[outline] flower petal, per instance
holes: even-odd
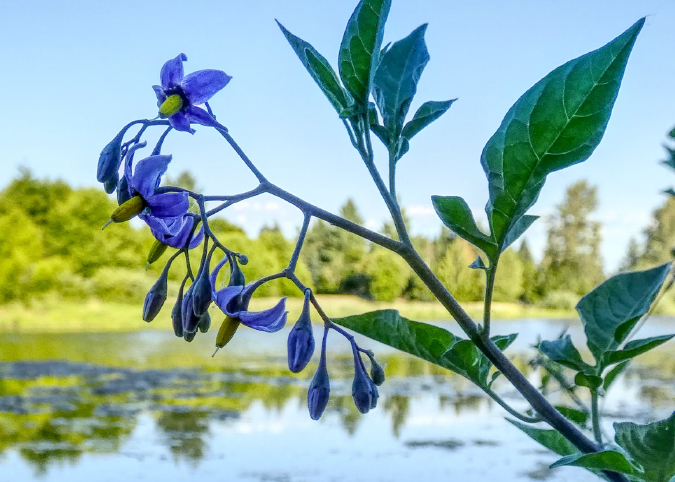
[[[193,249],[198,246],[201,242],[204,236],[204,232],[203,225],[200,225],[199,229],[197,231],[193,236],[189,244],[189,249]]]
[[[174,237],[178,235],[184,227],[185,222],[184,218],[179,217],[177,218],[160,218],[152,216],[153,215],[140,214],[139,218],[148,224],[153,234],[158,239],[162,241],[159,236]]]
[[[276,332],[283,328],[286,322],[287,314],[285,310],[285,302],[286,298],[283,298],[276,306],[270,309],[259,312],[240,311],[239,318],[242,324],[243,324],[257,330],[267,332]]]
[[[219,273],[222,267],[229,261],[229,257],[226,256],[219,262],[213,270],[210,275],[210,281],[212,289],[212,299],[216,300],[215,299],[216,293],[215,285],[216,287],[216,280]]]
[[[182,216],[187,213],[189,206],[188,194],[185,192],[168,192],[170,193],[157,194],[147,198],[146,201],[151,210],[151,215],[155,217],[161,217],[165,218]]]
[[[175,130],[179,131],[188,132],[194,134],[195,130],[190,127],[190,123],[186,115],[182,112],[178,112],[168,118],[170,124]]]
[[[239,312],[235,312],[228,310],[228,304],[234,299],[239,296],[242,291],[244,287],[236,285],[234,286],[228,286],[222,289],[217,291],[214,296],[214,301],[219,308],[228,316],[237,317],[239,314]]]
[[[187,57],[183,52],[176,57],[166,62],[161,69],[160,76],[161,85],[165,90],[179,85],[183,79],[184,72],[183,69],[183,61],[187,61]]]
[[[186,115],[190,123],[197,123],[206,126],[212,126],[214,127],[219,126],[219,123],[206,111],[198,107],[190,106],[187,111]]]
[[[161,175],[165,173],[172,158],[170,155],[154,155],[141,160],[137,164],[131,182],[129,183],[131,188],[139,193],[143,198],[147,200],[155,195],[155,189],[158,187]]]
[[[231,79],[225,72],[218,70],[208,69],[194,72],[186,75],[181,84],[184,91],[187,95],[191,104],[195,105],[202,104],[210,99],[213,95],[226,86]]]
[[[157,99],[157,105],[158,107],[166,100],[167,96],[164,90],[161,86],[157,85],[153,85],[152,87],[155,92]]]

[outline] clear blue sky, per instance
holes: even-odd
[[[41,177],[60,178],[79,186],[95,185],[96,160],[101,149],[127,121],[156,116],[156,100],[150,85],[158,83],[161,64],[181,52],[187,53],[186,72],[207,68],[222,69],[234,78],[211,102],[220,120],[271,181],[334,212],[349,196],[355,199],[369,225],[378,229],[387,213],[333,110],[303,68],[274,22],[275,17],[295,34],[310,42],[335,65],[341,35],[356,1],[267,0],[263,1],[117,1],[113,2],[5,0],[0,8],[1,105],[0,138],[2,149],[0,185],[6,185],[22,164]],[[566,185],[583,178],[599,186],[601,207],[596,217],[604,223],[603,252],[607,269],[616,267],[630,236],[639,235],[649,220],[650,212],[665,199],[658,191],[675,184],[675,176],[660,165],[666,132],[675,125],[675,3],[671,0],[566,0],[490,1],[394,0],[384,41],[398,40],[422,23],[429,22],[427,37],[431,60],[421,81],[413,110],[424,101],[460,98],[443,118],[415,138],[408,156],[400,163],[399,193],[411,216],[413,232],[434,235],[441,227],[429,204],[431,194],[462,195],[480,218],[487,198],[487,184],[479,162],[481,150],[517,97],[556,66],[607,43],[645,14],[648,20],[637,42],[605,138],[588,162],[551,176],[532,214],[547,215],[561,199]],[[164,146],[174,156],[173,173],[189,168],[207,193],[231,193],[255,186],[255,180],[215,133],[203,128],[194,135],[174,133]],[[276,221],[291,235],[302,220],[298,213],[269,197],[234,208],[227,216],[254,235],[263,223]],[[538,221],[527,236],[537,252],[543,248],[546,223]]]

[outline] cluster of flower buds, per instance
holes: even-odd
[[[245,255],[228,250],[208,228],[208,215],[204,207],[205,198],[197,193],[171,186],[159,186],[172,157],[160,154],[164,140],[171,130],[193,133],[192,123],[216,128],[221,132],[228,131],[215,120],[207,101],[230,81],[230,77],[220,70],[203,70],[183,76],[183,62],[188,59],[183,53],[163,64],[160,75],[161,85],[154,86],[160,119],[134,121],[125,126],[102,151],[99,159],[97,177],[109,195],[117,191],[117,208],[106,225],[124,222],[137,217],[147,224],[156,240],[148,255],[146,267],[159,260],[169,247],[178,249],[166,263],[159,277],[146,295],[142,316],[147,323],[156,318],[167,300],[169,271],[174,260],[180,255],[185,255],[187,268],[171,313],[172,325],[176,336],[191,342],[198,332],[206,333],[211,325],[210,307],[213,302],[225,315],[216,338],[216,352],[230,342],[241,324],[262,332],[275,332],[284,328],[287,318],[284,297],[272,308],[256,312],[249,310],[249,304],[256,289],[268,281],[288,275],[287,271],[247,284],[240,266],[249,263]],[[326,344],[328,332],[333,329],[350,340],[354,356],[354,377],[352,392],[355,405],[363,414],[375,407],[379,396],[377,388],[384,380],[384,372],[374,359],[372,352],[360,349],[351,336],[323,315],[324,329],[319,365],[308,390],[308,406],[311,418],[318,420],[326,408],[331,392],[326,360]],[[308,365],[315,351],[315,343],[310,315],[310,302],[314,300],[310,289],[305,289],[302,313],[288,335],[288,365],[291,372],[298,373]],[[166,127],[151,155],[135,163],[134,158],[136,151],[147,146],[140,138],[148,127],[159,125]],[[199,268],[195,274],[191,271],[188,252],[200,245],[203,250]],[[216,289],[218,275],[225,264],[229,264],[229,278],[225,287]],[[143,125],[130,141],[123,142],[127,131],[136,124]],[[200,215],[189,212],[191,196],[200,206]],[[217,249],[225,255],[211,270],[211,261]],[[360,353],[369,356],[371,366],[370,376],[367,372]],[[206,103],[207,111],[196,106]],[[210,240],[214,244],[209,251]]]

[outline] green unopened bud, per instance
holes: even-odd
[[[249,261],[248,257],[247,256],[242,254],[238,256],[239,263],[242,265],[247,265]]]
[[[171,116],[177,113],[182,109],[183,105],[183,101],[180,95],[175,94],[170,96],[159,106],[159,114],[161,118],[166,118]]]
[[[146,271],[150,265],[160,259],[168,247],[169,246],[163,243],[156,239],[148,254],[146,266]]]
[[[240,320],[238,318],[234,318],[227,316],[222,323],[216,338],[216,344],[217,350],[225,346],[231,340],[240,324]]]
[[[144,199],[140,196],[136,195],[121,205],[111,214],[110,219],[103,227],[103,229],[113,222],[116,223],[124,222],[129,220],[135,216],[141,213],[145,206]]]

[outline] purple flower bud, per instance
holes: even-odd
[[[200,319],[201,318],[194,313],[193,305],[194,299],[194,283],[186,292],[182,301],[181,311],[181,315],[183,323],[183,329],[185,333],[191,334],[196,332]]]
[[[119,181],[117,187],[117,198],[118,206],[123,204],[131,198],[131,196],[129,192],[128,181],[126,176],[122,176]]]
[[[212,300],[212,287],[209,278],[210,272],[209,268],[210,262],[210,256],[207,256],[202,266],[192,287],[193,297],[193,310],[195,315],[199,317],[206,313]]]
[[[238,260],[241,265],[247,265],[249,261],[247,256],[242,254],[243,255],[239,255]]]
[[[380,366],[372,355],[369,352],[368,354],[371,364],[371,368],[370,375],[372,380],[375,385],[379,386],[383,384],[385,380],[385,374],[384,369]]]
[[[375,408],[379,394],[375,385],[367,374],[359,353],[355,347],[353,347],[354,355],[355,374],[352,389],[352,395],[356,406],[359,411],[364,414],[368,413],[370,409]]]
[[[105,146],[101,152],[98,163],[97,172],[97,180],[102,183],[106,183],[108,181],[116,174],[117,174],[122,161],[121,150],[122,141],[128,127],[126,127],[118,133],[116,137]]]
[[[231,269],[230,278],[228,286],[245,286],[246,283],[244,274],[240,268],[236,259],[233,255],[230,260],[230,265]],[[248,261],[247,257],[245,261]]]
[[[119,179],[119,175],[117,171],[115,171],[104,183],[104,189],[107,194],[112,194],[115,190],[117,187]]]
[[[195,337],[197,333],[197,331],[191,333],[187,332],[184,332],[184,340],[188,342],[192,342]]]
[[[172,310],[172,321],[174,332],[177,337],[183,337],[184,334],[182,318],[182,306],[183,296],[184,282],[180,288],[178,296],[175,304]]]
[[[326,365],[326,340],[328,329],[325,329],[323,340],[320,360],[318,368],[309,387],[308,394],[308,406],[310,417],[314,420],[318,420],[323,413],[329,400],[330,388],[329,378]]]
[[[210,315],[207,310],[201,317],[198,326],[198,328],[201,333],[207,333],[210,328],[211,324],[211,319]]]
[[[298,373],[306,367],[312,357],[315,347],[315,342],[311,323],[309,305],[310,290],[306,290],[305,297],[302,313],[289,335],[287,344],[288,348],[288,363],[290,371],[294,373]]]
[[[143,310],[143,320],[150,323],[157,315],[160,311],[167,297],[167,281],[169,264],[163,270],[158,279],[148,292],[145,299]]]

